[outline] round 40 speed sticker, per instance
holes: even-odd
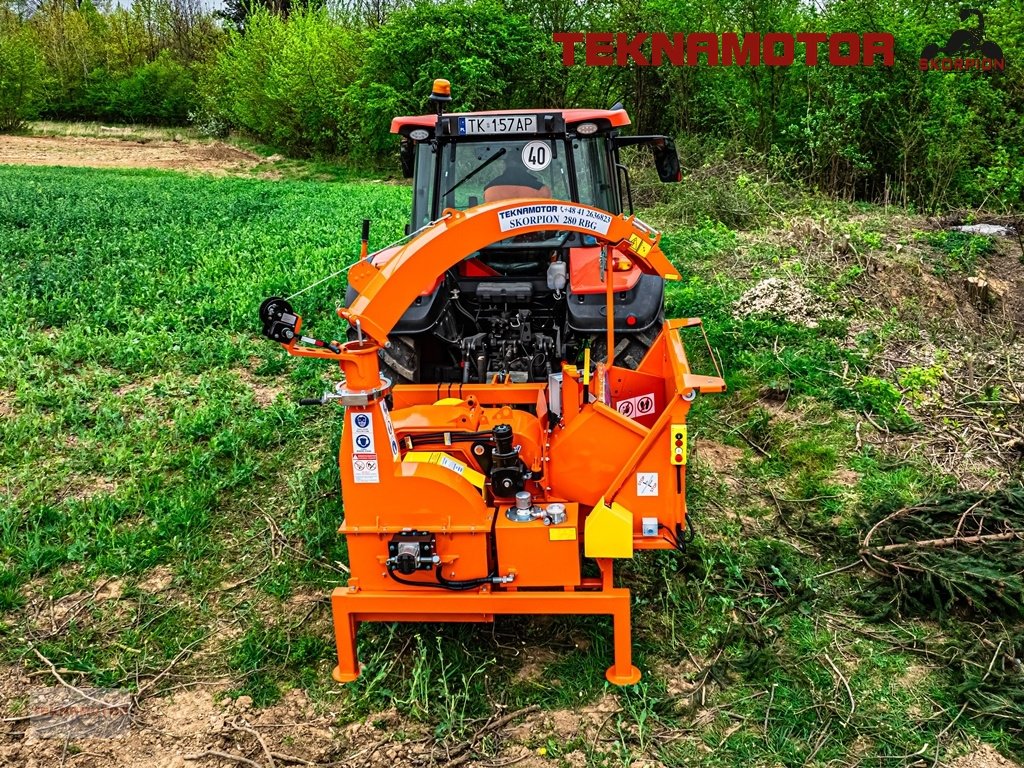
[[[538,140],[529,142],[525,145],[522,151],[522,159],[523,163],[529,170],[536,171],[540,171],[546,168],[550,164],[552,157],[552,152],[549,143]]]

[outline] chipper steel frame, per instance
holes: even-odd
[[[692,374],[678,331],[701,325],[697,318],[668,321],[635,371],[611,360],[566,364],[546,382],[516,383],[495,376],[489,383],[396,385],[381,376],[378,355],[392,329],[425,285],[470,254],[511,236],[554,230],[584,233],[599,242],[607,287],[608,349],[615,356],[611,259],[627,258],[644,272],[674,281],[680,278],[659,247],[660,235],[635,217],[545,198],[488,203],[463,211],[451,209],[404,244],[382,267],[364,256],[350,271],[349,280],[359,296],[339,313],[357,332],[354,341],[326,343],[300,335],[302,321],[285,299],[269,298],[260,309],[265,335],[281,343],[290,355],[338,360],[344,379],[323,398],[346,407],[339,461],[345,520],[339,529],[347,538],[351,575],[347,586],[333,590],[332,605],[338,654],[334,678],[345,683],[359,676],[356,635],[360,624],[369,621],[489,621],[502,614],[599,614],[613,617],[614,659],[605,676],[617,686],[638,682],[641,674],[631,661],[630,592],[613,586],[613,561],[640,550],[678,548],[687,530],[685,468],[687,457],[687,414],[697,393],[725,391],[722,377]],[[583,559],[596,561],[596,575],[583,575]]]

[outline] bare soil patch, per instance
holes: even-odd
[[[108,495],[116,492],[118,486],[116,482],[108,478],[96,475],[75,474],[70,477],[64,492],[64,497],[79,501],[87,501],[98,495]]]
[[[278,705],[256,711],[246,696],[234,701],[221,698],[222,688],[204,687],[177,691],[173,695],[144,701],[135,713],[127,730],[109,738],[81,737],[66,743],[63,738],[44,738],[28,719],[13,723],[0,747],[0,766],[56,766],[75,756],[74,764],[97,768],[116,765],[128,768],[221,766],[244,758],[262,765],[268,750],[281,757],[281,764],[320,764],[333,761],[345,753],[345,741],[339,741],[330,716],[316,713],[305,694],[297,690],[290,691]],[[218,753],[234,757],[223,758]]]
[[[1019,764],[1002,756],[993,748],[987,745],[981,745],[978,749],[951,762],[951,768],[1020,768]]]
[[[263,162],[259,156],[220,142],[204,143],[179,141],[138,141],[70,136],[0,136],[0,164],[47,166],[114,168],[143,168],[197,172],[225,175],[246,172]]]
[[[260,407],[266,407],[274,403],[278,397],[286,392],[287,388],[278,384],[280,378],[260,378],[247,369],[239,368],[234,370],[244,384],[252,390],[255,400]]]
[[[147,594],[155,594],[167,591],[172,586],[174,579],[173,571],[165,565],[161,565],[154,568],[149,571],[144,579],[137,584],[138,589]]]
[[[723,444],[715,441],[703,439],[695,442],[694,455],[701,461],[707,464],[716,474],[733,475],[736,471],[738,464],[744,455],[743,449]]]
[[[13,405],[15,396],[13,392],[6,390],[0,389],[0,418],[8,417],[13,415],[14,411]]]

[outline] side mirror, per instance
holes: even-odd
[[[404,178],[409,178],[413,177],[414,167],[415,148],[412,141],[408,140],[403,140],[400,145],[400,158],[401,166]]]
[[[666,137],[663,142],[654,144],[653,149],[656,169],[661,181],[668,183],[681,181],[682,176],[679,158],[673,139]]]
[[[636,136],[620,136],[613,138],[616,148],[647,145],[652,146],[657,173],[662,182],[681,182],[681,166],[673,139],[663,135],[638,135]]]

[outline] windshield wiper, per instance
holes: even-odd
[[[483,170],[496,160],[507,152],[507,148],[502,148],[485,160],[471,172],[466,176],[455,184],[442,194],[443,199],[453,192],[464,183],[470,180],[477,174]]]

